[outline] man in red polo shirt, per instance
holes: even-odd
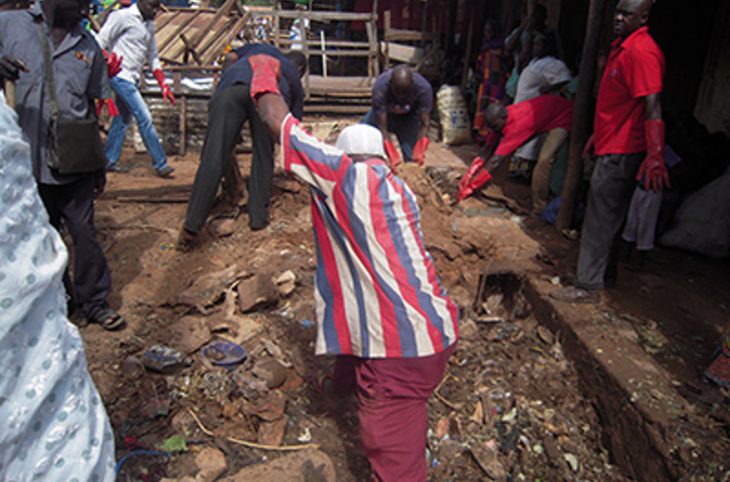
[[[460,182],[459,200],[466,198],[492,178],[489,172],[494,172],[504,158],[509,156],[518,148],[532,138],[543,133],[548,133],[538,156],[538,160],[533,172],[532,183],[532,197],[533,211],[539,215],[545,208],[549,194],[549,183],[551,170],[557,153],[567,138],[572,126],[573,102],[562,97],[553,95],[544,95],[506,107],[498,104],[490,104],[485,113],[485,121],[493,131],[501,133],[501,140],[486,165],[481,157],[476,158]]]
[[[592,175],[587,209],[582,231],[576,286],[556,291],[552,296],[566,301],[579,302],[595,302],[606,282],[615,280],[616,267],[615,240],[625,219],[631,196],[637,181],[641,181],[647,190],[659,191],[670,185],[663,157],[665,131],[661,113],[660,94],[662,90],[665,65],[663,53],[650,35],[646,26],[653,0],[621,0],[617,5],[614,18],[614,31],[618,38],[614,41],[599,88],[593,135],[586,147],[586,154],[592,146],[597,157],[596,166]]]

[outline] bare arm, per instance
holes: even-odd
[[[416,139],[420,139],[426,136],[428,132],[430,121],[430,112],[421,112],[419,115],[421,125]]]
[[[255,102],[257,110],[263,122],[267,127],[274,138],[278,141],[281,134],[281,126],[284,120],[289,113],[289,108],[281,95],[271,93],[267,93],[260,96]]]
[[[493,173],[499,166],[502,162],[504,160],[505,156],[496,155],[492,155],[487,163],[486,162],[485,168],[488,172]]]
[[[652,94],[644,97],[645,103],[645,119],[648,120],[656,119],[661,120],[662,118],[662,114],[660,98],[660,94]]]
[[[383,136],[384,141],[390,139],[387,127],[387,112],[383,111],[384,112],[375,112],[375,119],[377,126],[380,130]]]

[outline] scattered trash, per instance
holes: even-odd
[[[269,389],[279,388],[285,381],[287,377],[287,368],[285,367],[274,358],[262,358],[257,361],[252,371],[255,376],[264,381]]]
[[[304,320],[300,320],[300,324],[305,328],[309,329],[314,327],[315,325],[314,321],[313,321],[309,319],[302,319]]]
[[[301,443],[306,443],[311,442],[312,439],[312,435],[309,427],[305,427],[298,437],[297,440]]]
[[[565,452],[564,457],[573,472],[578,472],[579,467],[579,463],[577,457],[574,455],[570,453],[566,453]]]
[[[184,357],[182,353],[169,347],[162,345],[153,345],[145,351],[142,358],[142,362],[147,369],[159,372],[168,372],[183,365],[184,361]]]
[[[134,356],[128,356],[122,363],[121,368],[122,374],[126,380],[130,381],[134,381],[140,379],[143,375],[145,371],[145,367],[141,360]]]
[[[288,270],[275,278],[275,283],[281,296],[287,296],[293,292],[296,288],[296,284],[297,278],[294,272],[290,270]]]
[[[225,368],[230,369],[243,362],[246,358],[247,354],[244,348],[237,344],[226,340],[216,340],[201,348],[201,355],[214,365],[220,366]]]
[[[505,469],[498,459],[498,455],[496,449],[496,445],[493,439],[489,441],[474,445],[471,449],[471,453],[480,467],[490,479],[501,482],[506,481],[507,473]]]
[[[181,435],[177,434],[168,438],[162,442],[157,446],[158,449],[169,453],[186,452],[188,449],[185,437]]]
[[[276,286],[272,280],[272,275],[268,273],[264,273],[242,280],[238,285],[238,301],[239,309],[244,313],[256,310],[256,309],[275,304],[278,300],[278,291]]]
[[[235,230],[236,219],[228,218],[218,218],[212,220],[208,226],[208,230],[213,237],[217,238],[221,238],[229,236],[233,234]]]
[[[195,456],[195,463],[199,470],[195,478],[195,482],[212,482],[218,479],[227,468],[227,464],[225,456],[220,450],[210,447],[206,447]]]

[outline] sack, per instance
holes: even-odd
[[[469,119],[465,101],[460,92],[459,87],[443,85],[437,93],[437,105],[442,132],[443,143],[449,145],[457,145],[471,142],[471,132]]]
[[[730,168],[724,175],[687,197],[680,206],[675,216],[673,227],[661,236],[660,244],[664,246],[686,250],[717,258],[722,258],[730,256]]]
[[[98,120],[92,115],[84,119],[78,119],[59,117],[56,122],[51,122],[51,147],[48,152],[47,163],[49,167],[56,170],[61,174],[74,174],[92,172],[103,169],[107,162],[101,138],[99,132]]]

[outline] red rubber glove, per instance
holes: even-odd
[[[583,160],[584,159],[588,159],[591,153],[591,152],[594,148],[594,136],[592,133],[591,135],[587,140],[584,147],[582,155]]]
[[[260,96],[267,93],[281,94],[278,84],[281,74],[281,65],[279,60],[269,55],[261,54],[247,58],[252,69],[252,75],[250,87],[250,95],[255,100]]]
[[[402,162],[400,155],[394,144],[388,138],[384,142],[384,148],[389,160],[391,167],[394,171]]]
[[[653,119],[645,121],[645,134],[647,155],[640,167],[636,178],[638,182],[643,179],[645,190],[659,191],[670,187],[670,183],[668,173],[663,155],[665,143],[665,126],[663,120],[659,119]]]
[[[107,65],[107,70],[108,78],[112,78],[116,76],[122,69],[122,63],[123,57],[118,55],[113,52],[111,54],[105,50],[102,50],[102,54],[104,55]]]
[[[160,87],[162,95],[164,101],[169,101],[173,105],[175,105],[175,98],[171,90],[167,84],[163,71],[160,69],[156,69],[153,71],[153,75],[157,81]]]
[[[113,99],[109,98],[105,99],[97,99],[96,104],[96,110],[97,118],[100,117],[104,106],[106,105],[109,113],[109,117],[115,117],[119,115],[118,109]]]
[[[457,203],[468,197],[490,180],[493,179],[491,175],[484,167],[486,163],[482,157],[476,156],[466,173],[459,182],[459,186],[460,190],[457,196]]]
[[[430,143],[429,139],[425,136],[419,139],[414,148],[413,159],[415,161],[420,165],[423,166],[425,162],[425,155],[427,150]]]

